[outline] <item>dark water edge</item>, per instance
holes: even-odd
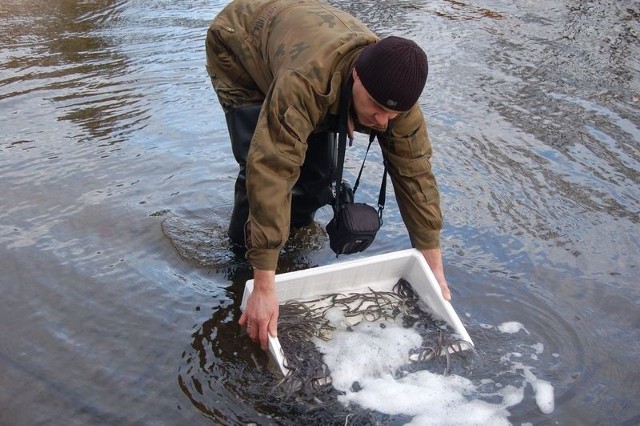
[[[251,274],[241,255],[231,249],[224,238],[236,171],[222,114],[204,71],[204,35],[210,20],[223,5],[219,1],[151,2],[25,1],[0,2],[0,176],[2,183],[0,218],[0,263],[3,300],[0,315],[0,424],[281,424],[339,416],[340,412],[273,399],[274,376],[263,353],[247,340],[236,324],[243,285]],[[405,35],[425,46],[430,58],[430,78],[420,102],[428,120],[445,213],[443,248],[455,306],[482,354],[474,368],[477,376],[506,375],[499,357],[525,344],[542,343],[545,350],[534,364],[536,374],[555,387],[555,411],[545,416],[536,406],[531,388],[509,418],[514,424],[639,424],[640,296],[637,275],[640,252],[640,8],[636,1],[483,2],[332,2],[354,13],[379,33]],[[279,272],[339,262],[329,250],[323,227],[331,215],[323,210],[312,229],[299,232],[284,251]],[[409,242],[392,196],[388,198],[384,229],[364,256],[409,248]],[[368,165],[361,197],[375,200],[381,169],[373,160]],[[507,321],[521,322],[531,334],[498,335],[492,327]],[[347,173],[356,174],[365,145],[358,140],[348,154]],[[381,417],[377,420],[391,424],[407,420]]]

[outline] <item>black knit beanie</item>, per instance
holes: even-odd
[[[400,37],[390,36],[364,48],[355,62],[355,69],[365,89],[380,105],[395,111],[406,111],[412,108],[420,96],[424,88],[428,73],[428,65],[426,53],[413,41]]]

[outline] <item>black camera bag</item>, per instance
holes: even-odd
[[[348,254],[361,252],[368,248],[374,240],[382,222],[378,213],[373,207],[364,203],[348,203],[342,205],[328,224],[326,229],[329,236],[331,249],[337,254]]]

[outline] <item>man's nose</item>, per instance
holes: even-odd
[[[390,119],[391,114],[390,114],[386,112],[379,112],[375,114],[374,118],[376,122],[376,124],[382,127],[388,126],[387,125]]]

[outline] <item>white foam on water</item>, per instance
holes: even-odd
[[[418,371],[397,379],[390,376],[366,379],[360,382],[362,389],[357,392],[348,392],[338,399],[344,403],[356,403],[360,406],[392,415],[403,414],[413,416],[409,424],[414,425],[448,424],[455,425],[509,425],[507,407],[522,402],[524,390],[509,386],[495,394],[502,398],[502,402],[495,404],[472,398],[478,391],[477,387],[469,380],[455,375],[447,376],[437,375],[427,371]]]
[[[400,367],[407,364],[409,351],[420,346],[422,338],[415,330],[407,329],[392,323],[365,322],[353,327],[351,332],[345,330],[335,332],[330,341],[314,340],[315,344],[324,355],[325,361],[330,368],[333,384],[338,390],[348,390],[352,384],[366,378],[379,377],[386,374],[392,374]]]
[[[409,425],[508,425],[509,408],[523,402],[525,389],[529,382],[534,390],[537,405],[543,413],[548,414],[554,411],[554,393],[552,384],[537,378],[530,367],[512,359],[524,358],[521,353],[512,352],[502,357],[502,362],[510,364],[513,371],[524,371],[524,376],[521,387],[496,383],[490,387],[493,391],[486,391],[487,380],[476,383],[457,375],[444,376],[423,370],[409,373],[401,369],[409,363],[409,350],[420,347],[423,338],[415,331],[392,323],[385,323],[384,329],[379,323],[364,323],[351,327],[352,331],[337,330],[329,341],[315,339],[315,343],[322,353],[331,373],[333,386],[346,394],[337,397],[345,405],[353,404],[390,415],[402,415],[413,416]],[[513,322],[500,325],[508,332],[524,329],[521,324]],[[535,353],[543,353],[542,343],[533,346]]]
[[[528,330],[520,323],[515,321],[510,321],[512,322],[505,322],[497,326],[498,330],[503,333],[508,333],[513,334],[517,333],[521,330],[523,330],[528,334],[530,334]]]
[[[536,354],[542,354],[544,351],[544,344],[540,342],[538,342],[532,346],[533,348],[536,352]]]
[[[328,309],[324,312],[324,316],[330,323],[334,325],[339,325],[343,320],[344,322],[345,316],[344,311],[338,307],[333,307]]]
[[[346,393],[338,398],[345,405],[355,403],[362,407],[393,415],[403,414],[413,416],[410,424],[417,425],[442,424],[491,424],[496,425],[509,424],[507,408],[522,401],[523,389],[507,386],[489,395],[502,401],[498,403],[489,403],[475,398],[480,394],[479,386],[467,379],[456,375],[444,376],[422,371],[405,374],[398,379],[396,375],[401,368],[409,363],[409,350],[420,347],[423,338],[414,330],[405,328],[395,324],[385,323],[384,329],[377,323],[365,322],[353,327],[351,331],[341,330],[335,332],[330,341],[314,340],[331,371],[333,387]]]
[[[529,383],[532,387],[535,395],[536,404],[543,413],[548,414],[552,413],[555,407],[554,388],[552,384],[536,377],[532,370],[534,369],[519,362],[515,362],[512,366],[513,371],[522,370],[524,375],[525,381]],[[522,324],[514,321],[503,323],[497,326],[498,330],[504,333],[516,333],[522,330],[530,334]],[[538,360],[537,355],[544,353],[544,344],[539,342],[530,346],[536,352],[530,356],[534,360]],[[501,359],[505,363],[510,361],[511,357],[522,358],[522,353],[513,352],[503,356]],[[557,354],[552,355],[557,357]]]
[[[548,414],[552,413],[555,407],[554,392],[554,387],[548,382],[542,379],[538,379],[532,371],[532,368],[515,362],[514,367],[523,370],[526,381],[530,383],[534,391],[536,403],[542,413]]]

